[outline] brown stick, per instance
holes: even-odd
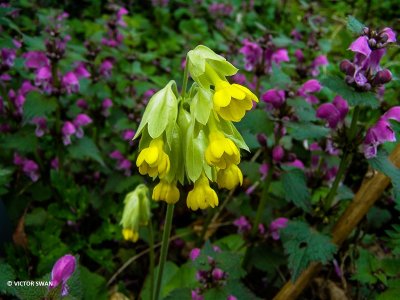
[[[368,178],[365,177],[360,188],[354,197],[351,203],[337,222],[332,231],[332,242],[339,246],[343,243],[357,225],[367,213],[389,184],[390,183],[390,179],[380,172],[376,172],[372,177]],[[274,300],[294,300],[302,293],[314,276],[316,276],[322,267],[321,263],[312,263],[298,278],[295,283],[288,281],[274,298]],[[393,164],[400,168],[400,144],[398,144],[389,157]]]

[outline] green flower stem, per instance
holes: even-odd
[[[169,242],[169,238],[171,230],[173,216],[174,208],[174,204],[168,204],[167,209],[163,235],[161,249],[157,279],[156,287],[154,295],[154,300],[158,300],[160,292],[163,273],[163,271],[167,255]]]
[[[153,224],[152,226],[151,218],[148,225],[149,243],[149,252],[150,264],[149,268],[150,274],[150,287],[151,295],[150,300],[153,300],[154,286],[154,278],[155,260],[154,241]]]
[[[187,85],[188,81],[188,57],[186,57],[186,62],[184,70],[184,75],[182,87],[181,94],[182,99],[184,99],[184,98],[186,94]]]
[[[63,152],[63,146],[61,128],[61,105],[60,100],[58,95],[56,98],[57,102],[56,115],[56,134],[58,138],[57,145],[57,154],[59,162],[59,169],[62,170],[63,168],[63,159],[64,161]],[[56,89],[60,89],[60,83],[58,75],[58,66],[57,62],[52,62],[51,68],[53,84]]]
[[[340,183],[343,177],[348,166],[351,162],[352,156],[352,152],[346,148],[343,153],[339,167],[339,169],[332,186],[324,202],[324,206],[325,210],[329,210],[331,206],[338,189]],[[357,124],[360,112],[359,106],[356,106],[353,113],[353,116],[348,136],[348,142],[353,143],[355,137],[357,132]]]
[[[270,165],[266,178],[263,185],[263,189],[260,202],[259,203],[257,210],[255,219],[251,232],[251,236],[255,236],[257,232],[259,224],[260,224],[262,216],[264,212],[266,205],[267,202],[269,189],[272,181],[273,169],[273,165]]]

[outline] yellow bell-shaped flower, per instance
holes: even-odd
[[[163,148],[164,142],[160,137],[151,141],[149,147],[142,150],[139,155],[137,159],[136,164],[139,169],[140,174],[144,175],[147,174],[152,177],[158,176],[162,178],[169,172],[170,168],[170,163],[169,156],[164,152]]]
[[[131,229],[123,229],[122,232],[124,239],[129,241],[136,242],[139,238],[139,233]]]
[[[228,121],[232,121],[236,122],[240,121],[248,110],[252,109],[253,105],[253,101],[258,102],[258,98],[250,90],[243,86],[238,84],[231,84],[227,81],[219,80],[215,86],[215,92],[213,97],[213,101],[214,109],[222,118]]]
[[[177,189],[176,183],[170,183],[165,180],[162,180],[154,187],[152,197],[155,201],[163,200],[169,204],[173,204],[175,203],[179,200],[180,194],[178,187]]]
[[[212,131],[209,135],[209,144],[205,152],[205,158],[207,162],[210,166],[215,166],[221,169],[225,169],[232,164],[239,164],[240,160],[240,153],[237,147],[233,141],[225,137],[224,134],[218,131]]]
[[[225,169],[220,169],[217,174],[217,183],[219,188],[225,188],[231,190],[235,188],[238,184],[242,185],[243,181],[243,176],[241,171],[237,165],[233,164],[231,165]]]
[[[194,210],[201,209],[205,209],[210,206],[213,208],[218,205],[218,197],[216,193],[209,185],[209,180],[203,175],[195,182],[193,190],[188,193],[187,200],[187,205],[190,209]]]

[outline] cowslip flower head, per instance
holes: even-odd
[[[162,200],[168,203],[169,204],[174,204],[179,200],[180,194],[179,190],[176,185],[176,183],[170,183],[166,180],[162,180],[154,187],[152,197],[153,200],[158,201]]]
[[[76,267],[76,260],[74,256],[67,254],[57,260],[52,269],[51,274],[51,282],[48,290],[54,289],[60,285],[61,285],[61,295],[65,297],[68,293],[68,287],[67,283],[68,279],[72,276],[75,271]]]
[[[205,157],[207,162],[210,166],[215,166],[221,169],[225,169],[232,164],[239,164],[240,160],[240,153],[237,147],[233,141],[225,137],[223,133],[218,131],[212,131],[209,136],[209,144],[207,148],[205,153]]]
[[[152,177],[158,176],[162,178],[169,172],[170,168],[170,161],[169,157],[165,152],[163,148],[164,144],[163,139],[159,138],[151,141],[148,147],[144,149],[140,152],[136,162],[136,164],[139,169],[140,174],[144,175],[147,174]]]
[[[203,174],[195,183],[192,191],[190,191],[187,197],[187,206],[194,211],[198,209],[205,209],[208,207],[213,207],[218,206],[218,197],[215,191],[211,188],[209,184],[209,180]]]
[[[120,224],[122,225],[123,229],[122,233],[125,239],[134,242],[138,241],[139,235],[139,226],[146,226],[150,218],[150,206],[149,191],[146,185],[140,183],[135,189],[135,190],[127,194],[124,201],[125,206],[124,207],[122,218]]]
[[[239,185],[242,185],[243,181],[243,176],[241,171],[237,165],[235,164],[231,164],[230,166],[224,169],[222,169],[218,170],[217,175],[217,183],[219,188],[225,188],[229,190],[235,189],[234,188]]]

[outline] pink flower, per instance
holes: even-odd
[[[286,99],[285,92],[284,90],[271,89],[267,91],[261,97],[263,101],[271,105],[272,105],[273,108],[278,109],[285,103]]]
[[[45,66],[49,66],[49,61],[45,53],[41,51],[30,51],[26,53],[22,56],[26,59],[25,64],[25,65],[27,68],[38,69]]]
[[[281,217],[272,221],[269,228],[271,235],[274,240],[278,240],[280,239],[279,230],[283,228],[287,227],[289,219]]]
[[[242,216],[241,216],[232,223],[238,228],[238,232],[241,233],[247,232],[251,230],[251,225],[249,221],[248,221],[246,217]]]
[[[67,283],[68,279],[72,276],[75,271],[76,267],[76,260],[74,256],[68,254],[58,259],[53,268],[51,274],[51,283],[48,289],[53,289],[60,285],[61,285],[61,295],[65,297],[68,293],[68,287]]]
[[[113,105],[113,103],[111,99],[107,98],[103,100],[102,105],[102,114],[104,117],[108,117],[110,114],[109,107],[110,109]]]
[[[133,130],[128,130],[130,129],[126,130],[122,133],[122,137],[124,140],[131,141],[135,135],[135,131]]]
[[[349,109],[348,105],[346,100],[339,96],[336,96],[333,101],[333,103],[325,103],[320,106],[317,110],[316,115],[319,118],[326,120],[328,123],[330,128],[336,128],[338,124],[344,120]]]
[[[32,123],[36,125],[35,134],[38,137],[42,137],[45,133],[47,128],[46,123],[46,118],[42,117],[36,117],[32,119]]]
[[[79,90],[79,82],[78,78],[75,74],[74,72],[68,72],[63,76],[62,80],[62,84],[66,90],[68,94],[75,93],[77,93]]]
[[[189,258],[193,261],[195,261],[198,257],[200,255],[200,251],[202,251],[198,248],[193,248],[190,253],[189,256]]]

